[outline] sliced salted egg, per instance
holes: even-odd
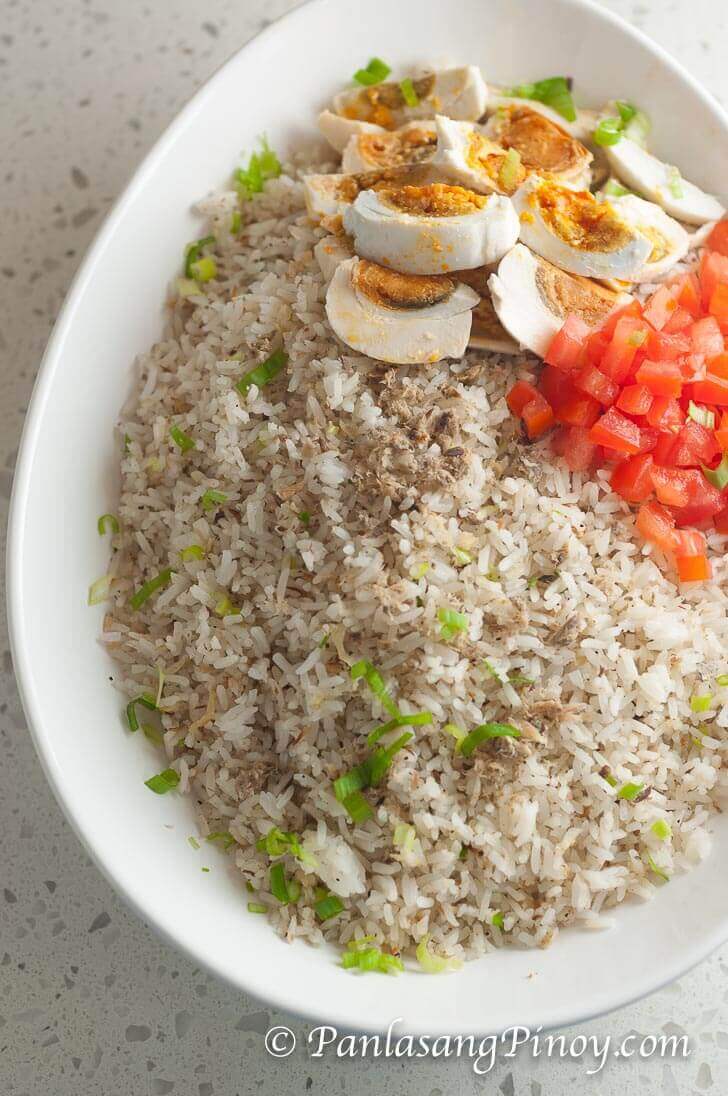
[[[451,181],[481,193],[491,193],[512,194],[525,179],[527,172],[517,151],[513,149],[507,150],[487,137],[481,127],[472,123],[452,120],[438,114],[435,120],[437,132],[437,150],[431,162],[434,169],[440,170]]]
[[[398,130],[355,134],[350,139],[343,153],[341,169],[345,172],[360,172],[385,169],[405,165],[420,163],[433,157],[437,144],[437,136],[434,122],[430,120],[409,122]]]
[[[589,188],[592,153],[579,141],[566,131],[564,127],[528,105],[517,104],[504,107],[491,116],[484,129],[485,135],[505,149],[514,149],[519,155],[526,172],[536,172],[550,177],[572,186]]]
[[[446,275],[416,276],[399,273],[366,260],[354,257],[339,264],[335,271],[326,295],[326,313],[334,333],[348,346],[375,359],[394,364],[420,364],[463,355],[467,346],[472,322],[471,310],[478,304],[479,296],[474,290]]]
[[[690,246],[690,239],[685,229],[658,205],[633,195],[625,195],[608,199],[624,220],[649,240],[652,246],[652,250],[642,268],[632,280],[639,282],[656,280],[660,278],[685,256]]]
[[[356,254],[409,274],[435,274],[472,268],[497,261],[518,239],[519,222],[510,200],[500,195],[481,195],[461,187],[440,183],[421,186],[395,186],[380,184],[374,189],[362,191],[344,213],[344,228],[353,236]]]
[[[308,214],[314,220],[341,215],[346,207],[352,204],[360,192],[383,182],[388,182],[394,185],[408,183],[415,185],[421,185],[432,181],[432,171],[426,164],[420,165],[415,164],[391,168],[386,170],[358,173],[313,174],[305,176],[303,180],[304,196]]]
[[[638,275],[653,249],[650,241],[622,218],[616,208],[608,202],[600,202],[589,191],[579,191],[532,175],[514,195],[513,202],[520,221],[520,239],[530,248],[554,264],[571,273],[592,277],[631,280]]]
[[[478,66],[469,66],[435,72],[412,79],[410,95],[406,96],[399,82],[383,82],[370,87],[349,89],[336,96],[333,104],[335,112],[349,119],[362,120],[392,129],[410,120],[431,117],[438,112],[457,119],[476,120],[483,115],[488,95],[486,86]]]
[[[318,115],[317,123],[320,131],[332,147],[341,154],[353,136],[365,134],[373,135],[385,132],[384,128],[378,125],[364,121],[344,117],[326,109]]]
[[[354,256],[352,240],[344,234],[326,236],[318,241],[314,248],[314,254],[324,279],[326,283],[330,282],[336,269],[340,263]]]
[[[591,326],[599,325],[613,309],[630,300],[629,294],[615,292],[586,278],[566,273],[519,243],[501,260],[496,273],[491,275],[488,283],[495,312],[502,325],[518,344],[543,357],[546,353],[551,341],[569,315],[576,314]]]
[[[581,142],[588,142],[600,117],[600,112],[590,109],[576,108],[576,117],[575,121],[569,121],[551,107],[537,100],[528,99],[507,95],[507,89],[498,87],[490,84],[486,112],[490,116],[506,108],[524,106],[537,113],[554,123]]]
[[[613,171],[622,182],[659,205],[672,216],[686,223],[698,225],[721,218],[726,211],[718,199],[683,178],[677,168],[663,162],[629,138],[623,136],[613,145],[606,147],[605,152]]]

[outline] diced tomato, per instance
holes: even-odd
[[[594,464],[597,454],[597,448],[590,439],[588,429],[580,426],[565,426],[558,429],[554,437],[552,445],[555,452],[562,456],[571,471],[584,471],[588,469]]]
[[[694,323],[690,331],[690,336],[694,353],[701,354],[706,358],[711,358],[723,352],[724,348],[724,339],[718,323],[714,316],[705,316]]]
[[[686,311],[695,319],[699,318],[701,314],[701,290],[698,278],[695,273],[690,272],[680,277],[673,283],[676,290],[679,308]]]
[[[685,415],[676,399],[665,396],[656,396],[650,408],[645,417],[648,424],[662,431],[675,430],[685,422]]]
[[[640,425],[640,453],[653,452],[660,436],[660,432],[652,427]]]
[[[654,396],[679,397],[682,391],[683,379],[679,366],[673,361],[658,361],[644,360],[636,372],[636,381],[646,386]]]
[[[590,427],[598,418],[601,412],[601,407],[598,401],[583,393],[579,392],[574,396],[561,402],[555,410],[555,417],[561,423],[572,426]]]
[[[613,472],[610,481],[611,488],[624,499],[631,502],[642,502],[651,496],[653,492],[653,485],[650,473],[653,463],[652,455],[648,453],[628,458],[620,463]]]
[[[670,431],[666,432],[660,431],[652,451],[653,458],[656,464],[667,466],[672,466],[673,463],[671,457],[676,438],[676,434]]]
[[[519,418],[525,406],[539,396],[539,392],[533,385],[526,381],[518,380],[509,391],[506,397],[506,401],[511,412]]]
[[[714,432],[714,436],[717,444],[723,452],[724,451],[728,450],[728,410],[722,413],[719,427]]]
[[[718,222],[712,230],[707,240],[707,247],[725,256],[728,256],[728,220],[725,219]]]
[[[634,298],[624,305],[616,309],[606,318],[601,327],[601,331],[607,339],[611,339],[620,320],[625,317],[638,318],[642,317],[642,307],[639,301]]]
[[[676,557],[685,556],[694,556],[704,554],[706,550],[706,540],[702,532],[694,530],[676,530],[673,536],[673,551]]]
[[[681,582],[688,582],[705,581],[710,579],[712,574],[709,560],[706,555],[700,555],[698,556],[684,556],[678,557],[676,561],[677,565],[678,575]]]
[[[692,384],[692,399],[697,402],[713,404],[723,407],[728,406],[728,379],[717,376],[708,375],[703,379]]]
[[[638,317],[627,315],[619,319],[616,325],[609,345],[606,349],[599,367],[602,372],[618,383],[623,383],[627,377],[636,355],[640,349],[647,341],[651,328]]]
[[[728,330],[728,284],[719,283],[712,292],[709,303],[709,311],[712,316],[715,317],[722,331]]]
[[[593,425],[590,434],[591,440],[596,444],[605,445],[624,453],[635,454],[639,452],[641,442],[639,426],[612,407]]]
[[[549,364],[566,371],[576,368],[580,362],[582,352],[586,338],[591,332],[591,328],[575,314],[571,314],[554,337],[545,356],[545,361]]]
[[[541,374],[539,385],[541,392],[555,411],[564,403],[581,395],[575,387],[569,374],[553,366],[546,365]]]
[[[659,503],[654,501],[649,501],[642,504],[637,515],[636,526],[646,540],[667,552],[672,550],[674,538],[674,519],[668,510]]]
[[[703,307],[707,309],[714,290],[718,284],[728,284],[728,257],[716,251],[705,250],[701,258],[699,276],[701,288],[701,299]]]
[[[717,532],[724,535],[728,535],[728,506],[727,506],[717,514],[714,519],[714,525]]]
[[[648,357],[655,361],[673,361],[682,355],[690,353],[693,345],[690,337],[684,333],[669,334],[664,331],[654,331],[649,334],[645,348]]]
[[[575,386],[592,397],[605,406],[609,406],[614,403],[619,393],[619,386],[590,363],[588,364],[573,375],[573,382]]]
[[[596,330],[589,335],[585,342],[583,350],[583,361],[587,363],[598,366],[602,359],[610,340],[602,330]]]
[[[690,382],[704,378],[706,371],[704,354],[692,353],[677,360],[684,380]]]
[[[650,299],[643,311],[644,318],[656,329],[661,330],[678,307],[677,295],[674,287],[665,285],[660,287]]]
[[[698,423],[691,420],[682,427],[675,438],[669,453],[668,463],[678,467],[697,467],[712,460],[719,451],[714,432]]]
[[[555,423],[554,413],[550,405],[541,394],[537,393],[535,398],[525,405],[521,414],[529,438],[534,439],[546,432]]]
[[[667,321],[662,329],[663,333],[672,334],[686,332],[693,322],[694,317],[692,313],[679,305]]]
[[[728,380],[728,353],[723,352],[709,359],[707,363],[707,377],[717,376]]]
[[[626,413],[632,415],[645,415],[649,411],[653,398],[648,388],[644,385],[638,383],[624,388],[620,394],[616,402],[617,408]]]
[[[666,506],[681,507],[686,506],[690,500],[690,493],[691,485],[690,478],[692,470],[670,468],[654,465],[651,470],[652,481],[658,501]]]

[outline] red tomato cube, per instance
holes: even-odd
[[[648,302],[643,311],[644,318],[657,330],[661,330],[678,307],[677,294],[675,287],[664,285],[655,292]]]
[[[715,316],[704,316],[695,322],[690,331],[690,336],[694,353],[701,354],[706,358],[711,358],[723,352],[724,348],[724,338]]]
[[[587,427],[591,426],[599,417],[601,410],[600,404],[590,396],[577,391],[576,395],[560,403],[555,410],[555,416],[558,421],[567,425]]]
[[[552,444],[554,451],[563,458],[571,471],[587,471],[594,463],[597,456],[597,448],[590,439],[588,428],[579,426],[563,426],[557,431]]]
[[[725,331],[728,326],[728,284],[719,283],[712,292],[708,306],[710,314],[715,317],[722,331]]]
[[[707,247],[712,250],[718,252],[724,256],[728,256],[728,220],[724,219],[716,224],[712,230],[707,240]]]
[[[709,561],[705,555],[697,556],[681,556],[676,559],[678,575],[681,582],[690,582],[705,581],[711,579],[711,569]]]
[[[703,307],[707,309],[714,290],[718,284],[728,284],[728,257],[716,251],[705,250],[702,255],[700,264],[699,275],[701,290],[701,298]]]
[[[554,424],[554,412],[546,400],[541,394],[537,393],[535,398],[525,405],[521,414],[529,438],[534,439],[540,436]]]
[[[554,337],[543,360],[557,368],[567,371],[575,368],[579,365],[585,341],[592,329],[582,320],[578,316],[571,314]]]
[[[637,416],[644,415],[649,411],[653,398],[648,388],[644,385],[638,383],[624,388],[617,399],[616,404],[618,409],[628,414]]]
[[[594,443],[606,446],[628,454],[635,454],[640,451],[641,441],[639,426],[612,407],[593,425],[589,435]]]
[[[653,492],[653,485],[650,473],[653,463],[653,459],[649,452],[631,457],[621,462],[614,470],[610,479],[610,484],[613,491],[629,502],[642,502],[651,496]]]
[[[635,376],[637,382],[645,385],[654,396],[679,397],[682,391],[683,383],[682,373],[679,366],[673,361],[658,361],[644,360],[638,369]]]
[[[681,276],[673,283],[676,290],[679,309],[687,311],[695,319],[699,318],[702,310],[700,285],[697,275],[691,272]]]
[[[648,424],[662,431],[676,430],[685,422],[685,415],[677,400],[671,397],[663,396],[656,396],[650,408],[645,417]]]
[[[518,380],[509,391],[506,397],[506,401],[510,410],[515,416],[520,417],[525,406],[539,395],[538,390],[530,383],[526,381]]]
[[[619,394],[619,386],[593,365],[588,364],[573,375],[573,382],[575,386],[592,397],[605,406],[613,404]]]
[[[657,502],[649,501],[642,504],[638,513],[635,525],[646,540],[667,552],[671,551],[674,543],[674,519],[668,510]]]

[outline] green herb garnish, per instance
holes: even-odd
[[[158,707],[153,697],[148,694],[142,694],[130,700],[126,707],[126,716],[130,732],[136,732],[140,726],[136,712],[136,706],[140,705],[151,711],[157,711]]]
[[[370,732],[367,738],[367,742],[369,746],[373,746],[384,736],[391,731],[402,726],[417,726],[431,724],[433,721],[432,713],[425,711],[421,712],[401,715],[394,717],[389,721]]]
[[[660,840],[665,840],[672,836],[672,829],[670,824],[664,819],[657,819],[652,823],[651,830],[654,835]]]
[[[224,504],[228,498],[227,494],[215,489],[207,489],[201,497],[201,504],[204,511],[209,511],[213,509],[219,504]]]
[[[287,364],[288,356],[284,350],[279,348],[270,355],[266,360],[243,375],[235,386],[240,395],[246,395],[253,385],[259,389],[277,376]]]
[[[172,440],[183,453],[195,448],[195,443],[194,439],[182,431],[177,425],[173,425],[170,429],[169,433]]]
[[[618,790],[616,797],[627,801],[632,801],[636,800],[644,788],[644,784],[641,783],[627,782]]]
[[[510,97],[529,99],[541,102],[553,109],[568,121],[572,122],[576,120],[577,115],[570,89],[570,82],[564,76],[556,76],[532,83],[517,85],[506,92]]]
[[[191,279],[196,277],[193,270],[193,265],[199,260],[202,249],[209,245],[214,245],[216,241],[214,236],[210,235],[188,245],[185,252],[185,258],[184,273],[186,278]],[[203,281],[208,279],[199,279]]]
[[[715,413],[704,406],[697,405],[691,400],[688,406],[688,417],[699,424],[711,429],[715,427]]]
[[[437,610],[437,617],[441,625],[440,634],[443,640],[449,641],[462,632],[466,631],[468,627],[468,619],[467,615],[458,611],[445,608]]]
[[[164,587],[169,583],[174,572],[171,568],[167,568],[142,585],[129,600],[129,604],[133,610],[137,610],[157,591]]]
[[[180,559],[184,562],[188,562],[192,560],[202,560],[205,556],[205,552],[201,545],[193,544],[181,549],[179,553]]]
[[[333,895],[328,895],[315,902],[314,907],[317,917],[322,922],[336,916],[342,912],[344,908],[343,904],[337,896]]]
[[[350,675],[352,682],[364,677],[371,691],[379,701],[382,707],[393,716],[400,716],[399,709],[390,697],[385,687],[383,679],[372,663],[365,659],[361,659],[352,665],[350,669]]]
[[[147,787],[155,793],[160,795],[165,794],[177,787],[180,781],[180,776],[174,769],[167,769],[153,776],[144,782]]]
[[[695,713],[701,713],[710,709],[713,699],[713,695],[709,693],[707,694],[690,696],[690,708]]]
[[[521,738],[521,732],[512,725],[493,722],[480,725],[470,732],[456,744],[456,751],[467,757],[471,755],[478,746],[486,741],[501,737]]]
[[[646,857],[647,862],[652,872],[666,882],[670,882],[670,877],[665,870],[660,867],[654,860],[651,855],[647,854]]]
[[[706,478],[709,482],[721,491],[728,485],[728,452],[724,452],[720,463],[715,469],[711,469],[703,465],[703,471]]]
[[[115,515],[109,513],[102,515],[98,518],[97,527],[99,535],[104,536],[109,530],[114,535],[119,533],[120,529],[120,525],[118,519]]]
[[[99,604],[108,599],[112,580],[112,576],[107,574],[96,580],[90,585],[87,598],[87,602],[90,607]]]
[[[400,958],[391,954],[383,952],[380,948],[371,945],[372,936],[350,940],[342,956],[342,968],[347,969],[358,969],[364,971],[370,971],[388,974],[396,974],[404,970],[404,966]]]
[[[255,902],[248,902],[247,905],[248,912],[255,914],[267,914],[267,908],[264,904]]]
[[[382,82],[391,72],[391,68],[383,61],[380,58],[374,57],[368,63],[366,67],[358,70],[354,73],[353,80],[363,86],[373,86]]]
[[[239,168],[234,172],[240,198],[244,200],[249,200],[255,194],[263,191],[265,182],[281,175],[282,168],[276,153],[270,148],[266,136],[260,138],[260,151],[252,153],[247,168]]]
[[[300,884],[295,880],[288,880],[286,877],[283,863],[279,862],[271,866],[269,876],[271,893],[280,903],[285,905],[296,902],[300,896],[301,890]]]

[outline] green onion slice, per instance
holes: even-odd
[[[174,769],[167,769],[153,776],[144,782],[147,787],[156,794],[162,795],[177,787],[180,781],[180,776]]]
[[[251,154],[247,168],[238,168],[235,173],[235,177],[240,197],[244,199],[250,199],[253,194],[262,192],[265,181],[280,176],[283,168],[276,154],[270,147],[266,137],[262,136],[260,140],[260,150]]]
[[[207,489],[201,497],[201,503],[203,510],[208,511],[212,510],[219,504],[224,504],[228,498],[227,494],[215,489]]]
[[[310,512],[306,510],[299,511],[298,517],[302,525],[307,528],[309,525],[311,520],[311,516]]]
[[[188,245],[185,252],[185,262],[184,273],[186,278],[190,279],[194,277],[192,266],[199,259],[202,249],[209,245],[214,245],[216,241],[214,236],[210,235],[196,241]]]
[[[509,724],[504,724],[496,722],[490,722],[478,726],[456,744],[456,750],[464,756],[470,756],[478,746],[484,742],[500,737],[521,738],[521,732],[515,727]]]
[[[663,819],[657,819],[652,823],[651,830],[654,835],[660,840],[665,840],[672,836],[672,829],[670,823]]]
[[[404,970],[404,966],[400,957],[384,952],[379,948],[371,945],[372,936],[350,940],[342,956],[342,968],[347,969],[359,969],[363,971],[372,971],[389,974],[396,974]]]
[[[110,531],[114,535],[119,533],[120,529],[120,525],[118,519],[115,515],[110,513],[99,516],[97,523],[98,534],[102,536]]]
[[[360,790],[355,790],[348,795],[343,799],[342,804],[349,814],[351,819],[355,824],[359,824],[374,816],[373,809]]]
[[[394,757],[414,736],[411,732],[406,732],[386,748],[379,747],[364,761],[334,781],[334,793],[338,801],[345,804],[352,794],[379,783],[390,766]]]
[[[669,883],[670,879],[669,874],[657,864],[651,855],[647,854],[646,857],[647,862],[652,872],[664,881]]]
[[[140,587],[130,599],[129,603],[132,609],[137,610],[157,591],[168,585],[174,572],[171,568],[166,568],[156,576],[149,580]]]
[[[211,256],[205,256],[194,261],[190,265],[190,272],[197,283],[205,283],[215,278],[217,274],[217,265],[215,259]]]
[[[541,102],[553,109],[568,121],[576,121],[576,111],[570,89],[570,83],[564,76],[556,76],[532,83],[519,85],[510,89],[505,93],[512,97],[530,99]]]
[[[696,404],[691,400],[688,406],[688,417],[699,424],[711,429],[715,427],[715,413],[707,408]]]
[[[440,633],[443,640],[448,641],[452,639],[458,634],[467,630],[468,626],[468,618],[466,614],[452,609],[442,608],[437,611],[437,617],[441,625]]]
[[[351,680],[356,682],[359,678],[364,677],[369,687],[385,710],[395,717],[400,715],[399,709],[391,699],[385,687],[383,679],[372,663],[365,659],[362,659],[353,664],[350,669]]]
[[[716,682],[719,687],[724,687],[728,686],[728,674],[724,674],[717,677]]]
[[[259,389],[277,376],[287,364],[288,354],[280,347],[270,355],[266,360],[243,375],[235,386],[240,395],[246,395],[250,389],[254,385]]]
[[[460,960],[450,959],[435,955],[428,949],[429,936],[425,935],[419,943],[416,949],[416,957],[420,965],[425,972],[432,974],[442,973],[449,970],[456,970],[462,968],[462,963]]]
[[[713,695],[709,693],[708,694],[698,695],[693,695],[690,699],[690,708],[695,713],[701,713],[710,709],[713,699]]]
[[[504,927],[504,914],[500,911],[496,911],[491,919],[491,924],[497,927],[502,930]]]
[[[328,895],[315,902],[314,908],[317,916],[322,922],[336,916],[342,912],[344,908],[343,904],[337,896],[333,895]]]
[[[235,843],[235,839],[229,831],[221,831],[208,834],[205,839],[209,843],[214,844],[225,850],[229,848]]]
[[[185,298],[200,295],[201,291],[199,284],[192,279],[179,277],[176,281],[176,288],[178,296]]]
[[[139,729],[139,722],[136,713],[136,706],[141,705],[147,709],[153,711],[157,711],[158,707],[153,697],[148,694],[142,694],[129,701],[126,708],[126,714],[128,726],[130,731],[135,732]]]
[[[376,728],[368,735],[367,740],[368,746],[373,746],[386,734],[398,727],[405,726],[417,726],[431,724],[433,721],[432,713],[425,711],[421,712],[402,715],[394,717],[386,723]]]
[[[179,553],[180,559],[184,562],[188,562],[194,560],[202,560],[205,556],[205,552],[201,545],[193,544],[181,549]]]
[[[241,212],[237,209],[232,212],[230,223],[230,232],[233,236],[237,236],[240,232],[241,228]]]
[[[644,788],[644,783],[627,782],[620,788],[616,794],[616,798],[628,801],[635,801]]]
[[[214,606],[214,613],[221,618],[238,614],[239,610],[234,605],[226,594],[223,594]]]
[[[411,78],[408,77],[399,82],[399,86],[405,105],[409,107],[415,107],[419,105],[419,100]]]
[[[703,465],[703,471],[706,478],[709,482],[722,491],[728,484],[728,452],[724,452],[720,463],[715,469],[711,469]]]
[[[112,580],[112,576],[107,574],[96,580],[90,585],[88,593],[87,602],[89,606],[94,606],[109,599]]]
[[[182,431],[179,426],[173,425],[170,429],[169,433],[173,441],[183,453],[188,451],[194,449],[196,444],[194,439]]]
[[[247,902],[247,908],[250,913],[257,914],[267,914],[267,908],[264,904],[255,902]]]
[[[374,57],[368,63],[366,67],[358,70],[354,73],[353,80],[363,86],[372,86],[382,82],[391,72],[391,68],[383,61],[380,58]]]
[[[280,903],[285,905],[296,902],[300,894],[300,885],[294,880],[287,880],[282,862],[278,862],[271,866],[269,876],[271,893]]]
[[[141,724],[141,728],[145,737],[156,746],[162,747],[164,743],[164,738],[163,734],[158,728],[151,724],[146,722]]]
[[[601,147],[607,147],[615,145],[621,139],[623,127],[621,120],[619,118],[610,116],[601,119],[594,131],[593,137],[596,144]]]

